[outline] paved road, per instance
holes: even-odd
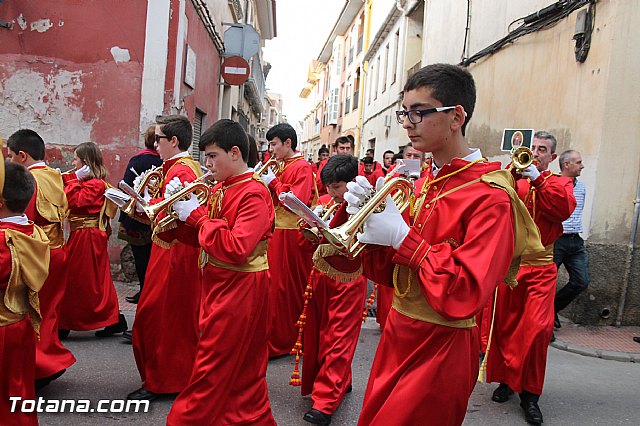
[[[540,402],[546,425],[640,425],[640,365],[586,357],[550,348],[546,388]],[[130,345],[122,344],[120,337],[98,340],[90,333],[72,333],[66,343],[79,360],[64,376],[40,392],[45,399],[88,399],[94,401],[101,399],[124,399],[127,393],[139,387],[139,379]],[[284,357],[269,363],[268,378],[273,413],[279,425],[310,426],[300,418],[310,408],[311,402],[300,397],[299,389],[287,385],[293,364],[293,357]],[[153,403],[150,412],[134,414],[114,413],[109,414],[89,413],[43,413],[39,415],[40,425],[163,425],[173,400],[168,398]],[[380,335],[374,322],[369,319],[362,332],[354,364],[353,392],[347,397],[333,419],[334,425],[356,425],[369,370]],[[516,399],[501,405],[489,401],[494,385],[478,385],[472,395],[464,425],[526,425]]]

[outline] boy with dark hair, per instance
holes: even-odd
[[[164,226],[157,226],[153,229],[151,254],[145,278],[145,286],[140,298],[132,331],[133,348],[136,361],[143,383],[142,387],[128,395],[129,399],[155,400],[159,394],[180,393],[186,386],[193,367],[199,334],[198,321],[201,288],[200,273],[198,266],[198,249],[182,241],[191,243],[174,222]],[[202,175],[200,164],[191,157],[187,150],[191,146],[192,130],[188,118],[181,116],[157,117],[155,129],[156,149],[164,161],[162,165],[163,179],[159,197],[148,201],[153,204],[161,201]],[[165,217],[166,213],[159,213],[158,221]]]
[[[383,164],[382,168],[385,175],[389,173],[390,170],[394,163],[394,157],[395,155],[393,151],[389,150],[388,150],[383,153]]]
[[[352,373],[351,366],[360,333],[367,281],[359,272],[353,276],[328,276],[319,265],[312,273],[312,297],[307,305],[306,322],[304,332],[304,358],[302,374],[302,395],[312,394],[313,407],[304,415],[303,419],[314,424],[326,425],[330,423],[332,414],[336,411],[347,392],[351,391]],[[356,158],[350,155],[339,154],[330,158],[322,171],[321,177],[333,201],[325,207],[330,209],[333,204],[340,205],[335,215],[337,221],[345,221],[347,214],[343,196],[347,191],[347,183],[352,181],[357,177],[358,163]],[[318,247],[320,253],[325,249],[325,244]]]
[[[45,151],[45,142],[35,131],[28,129],[21,129],[12,134],[7,141],[9,159],[28,168],[34,178],[35,188],[33,195],[25,211],[25,215],[45,232],[49,240],[50,252],[49,275],[39,295],[42,318],[40,337],[36,344],[36,378],[38,387],[44,386],[64,373],[76,360],[72,353],[61,344],[58,333],[59,316],[67,282],[66,254],[64,247],[63,221],[68,215],[68,204],[63,182],[60,172],[47,166],[44,161]]]
[[[361,160],[362,167],[361,171],[358,175],[365,177],[372,186],[375,186],[378,179],[385,176],[383,172],[381,167],[375,161],[374,163],[373,157],[366,156]]]
[[[275,126],[268,131],[266,136],[273,151],[273,157],[281,164],[276,173],[270,169],[261,177],[271,192],[276,216],[275,229],[269,249],[269,256],[275,266],[271,269],[270,302],[270,320],[272,325],[270,333],[269,350],[270,357],[288,354],[296,341],[297,333],[296,322],[303,308],[304,290],[311,270],[312,252],[302,249],[298,245],[298,217],[283,206],[277,197],[284,192],[292,192],[309,207],[317,196],[314,185],[314,178],[311,166],[300,154],[295,151],[297,144],[296,132],[289,124],[283,123]]]
[[[394,286],[395,290],[392,304],[373,364],[359,422],[363,425],[414,424],[455,425],[462,424],[479,369],[478,361],[479,341],[474,317],[483,307],[497,285],[507,274],[514,252],[514,242],[531,242],[523,235],[515,235],[513,213],[523,218],[529,215],[520,208],[511,173],[501,170],[500,163],[487,163],[478,149],[469,149],[462,132],[472,114],[475,103],[475,87],[472,75],[462,67],[445,64],[433,64],[425,67],[410,76],[404,88],[402,107],[396,114],[416,149],[433,154],[432,168],[426,177],[417,181],[415,187],[416,200],[409,212],[408,224],[389,196],[383,212],[369,215],[357,240],[369,245],[361,259],[365,276],[382,285]],[[369,188],[353,181],[344,197],[348,204],[347,211],[352,214],[358,212]],[[527,229],[528,235],[535,234],[535,225]]]
[[[203,289],[200,319],[200,332],[195,363],[187,386],[176,399],[167,420],[167,425],[242,424],[274,424],[267,392],[266,372],[268,360],[269,268],[267,257],[267,248],[274,226],[274,212],[269,191],[260,179],[248,167],[249,143],[246,134],[240,125],[232,120],[222,119],[211,126],[201,137],[199,147],[204,153],[206,166],[217,182],[206,206],[200,206],[196,196],[192,194],[189,200],[176,202],[174,208],[179,217],[196,236],[204,256],[202,273]]]
[[[24,211],[33,196],[35,186],[34,177],[20,164],[5,163],[0,152],[0,160],[5,168],[4,174],[0,174],[0,236],[0,367],[0,416],[5,424],[38,425],[36,412],[27,413],[20,410],[11,411],[12,402],[9,397],[17,397],[31,400],[35,400],[34,377],[36,358],[36,336],[39,332],[41,320],[37,293],[42,287],[48,275],[49,261],[49,242],[45,233],[24,215]]]

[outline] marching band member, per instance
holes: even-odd
[[[12,134],[7,141],[9,159],[28,168],[35,179],[35,192],[25,211],[27,218],[43,229],[49,239],[50,251],[50,258],[48,278],[39,294],[42,322],[40,329],[40,338],[36,344],[36,374],[37,386],[43,386],[63,374],[76,360],[72,353],[60,343],[58,332],[58,319],[60,306],[67,282],[68,271],[65,265],[66,257],[64,247],[63,220],[68,214],[68,205],[61,176],[58,171],[47,166],[44,161],[45,155],[45,142],[34,130],[22,129]]]
[[[270,406],[267,389],[269,290],[270,275],[267,249],[273,230],[275,217],[270,192],[248,167],[249,146],[247,135],[239,124],[231,120],[221,119],[201,135],[199,149],[205,153],[206,165],[218,183],[212,190],[206,206],[200,206],[196,194],[186,201],[176,201],[174,210],[196,236],[204,254],[202,304],[200,316],[200,337],[198,342],[195,363],[187,385],[174,402],[167,421],[168,425],[243,424],[275,425]]]
[[[91,141],[79,145],[74,149],[73,164],[77,171],[63,174],[63,179],[70,212],[69,221],[71,232],[65,248],[67,259],[68,280],[60,310],[59,328],[63,337],[71,330],[90,330],[106,327],[95,332],[97,337],[106,337],[126,331],[127,325],[124,316],[119,313],[118,299],[111,275],[107,246],[108,235],[111,231],[108,219],[115,217],[117,207],[105,198],[104,193],[108,186],[105,180],[107,174],[99,147]]]
[[[310,394],[314,406],[304,415],[303,419],[313,424],[326,425],[330,423],[332,414],[337,410],[346,393],[351,391],[352,373],[351,367],[361,329],[363,308],[366,295],[367,281],[365,277],[358,273],[354,276],[331,277],[315,268],[312,278],[312,296],[307,307],[304,334],[304,359],[302,373],[302,395]],[[322,181],[333,201],[327,207],[335,203],[341,205],[336,212],[339,221],[345,221],[347,214],[343,196],[347,189],[347,184],[356,178],[358,171],[358,160],[350,155],[339,154],[330,158],[322,170]]]
[[[519,208],[517,195],[513,189],[513,178],[496,163],[488,163],[477,149],[469,149],[463,134],[475,107],[475,86],[472,75],[461,67],[445,64],[432,64],[410,76],[404,88],[403,110],[397,112],[398,121],[402,124],[416,149],[433,154],[432,167],[427,178],[416,182],[416,198],[408,225],[389,196],[383,212],[369,215],[364,222],[364,232],[358,235],[359,242],[374,245],[367,248],[361,260],[365,275],[381,285],[393,285],[395,289],[392,305],[373,364],[359,421],[360,425],[460,425],[463,421],[469,399],[478,375],[478,332],[473,317],[484,305],[497,285],[507,274],[514,252],[515,215]],[[352,214],[358,211],[368,189],[357,183],[350,183],[345,199],[349,204],[347,211]]]
[[[48,275],[49,261],[49,242],[45,233],[23,214],[34,192],[35,184],[33,176],[21,164],[5,163],[0,149],[0,241],[0,416],[3,424],[16,425],[38,425],[37,415],[33,409],[30,413],[17,410],[11,413],[11,397],[35,400],[34,375],[36,367],[36,338],[41,320],[37,293],[42,287]]]
[[[270,190],[275,208],[276,219],[275,230],[269,248],[269,258],[271,259],[270,314],[271,327],[269,345],[269,356],[273,357],[288,354],[296,341],[297,329],[295,325],[303,307],[304,291],[311,268],[311,259],[312,253],[299,246],[297,216],[280,204],[278,197],[280,193],[291,191],[307,205],[311,205],[316,194],[314,187],[313,175],[310,164],[300,154],[295,152],[297,145],[297,136],[295,130],[288,124],[282,123],[272,127],[265,136],[273,150],[273,156],[283,164],[277,174],[270,169],[261,177]]]
[[[536,164],[532,164],[522,171],[522,178],[517,181],[518,196],[522,199],[540,231],[541,240],[546,252],[530,258],[524,258],[517,279],[518,285],[514,288],[507,288],[503,285],[499,285],[495,311],[495,321],[492,348],[489,352],[487,366],[487,381],[501,383],[491,396],[493,401],[501,403],[507,401],[514,392],[519,393],[526,421],[537,425],[544,421],[538,404],[538,400],[543,388],[547,356],[547,348],[553,332],[555,287],[558,269],[553,261],[553,242],[563,234],[562,222],[570,217],[576,205],[571,179],[550,173],[548,166],[556,157],[557,142],[554,136],[544,131],[534,133],[532,150]]]
[[[160,394],[181,392],[186,386],[193,367],[198,339],[198,317],[201,289],[200,272],[198,268],[198,251],[195,247],[185,244],[181,234],[175,225],[167,224],[164,229],[157,225],[153,231],[153,243],[145,280],[145,285],[139,300],[132,332],[133,348],[137,366],[143,383],[142,387],[128,395],[128,399],[154,400]],[[149,200],[150,205],[159,201],[186,182],[192,182],[201,175],[200,164],[191,158],[188,151],[192,141],[192,126],[186,117],[177,115],[157,117],[155,135],[157,150],[164,161],[162,165],[163,179],[160,198]]]

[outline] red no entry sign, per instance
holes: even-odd
[[[243,58],[239,56],[233,56],[225,59],[222,65],[222,76],[225,81],[226,82],[231,85],[241,85],[248,80],[250,73],[249,63]]]

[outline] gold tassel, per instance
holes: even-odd
[[[297,339],[290,353],[291,354],[296,356],[294,370],[291,376],[289,384],[292,386],[301,386],[301,381],[299,367],[300,358],[303,354],[303,348],[302,341],[304,328],[306,324],[306,316],[308,305],[313,295],[313,289],[312,285],[315,268],[312,268],[304,294],[304,303],[302,312],[296,324],[298,328],[298,334]]]
[[[513,259],[509,267],[506,275],[504,279],[503,278],[503,283],[507,285],[508,287],[513,288],[518,285],[517,279],[516,279],[520,268],[521,258],[519,257],[514,259]]]
[[[489,333],[487,346],[484,357],[480,366],[477,382],[482,383],[486,383],[486,367],[490,349],[492,341],[492,336],[494,324],[496,307],[497,298],[498,292],[497,286],[494,293],[494,298],[493,302],[492,311],[491,321]]]
[[[313,255],[313,261],[314,267],[332,279],[345,283],[351,282],[362,275],[362,265],[359,266],[358,270],[349,273],[340,271],[331,266],[324,258],[331,256],[337,256],[341,254],[336,248],[328,244],[320,244]]]
[[[375,297],[378,289],[378,285],[379,284],[375,283],[374,288],[370,296],[369,296],[367,300],[367,304],[363,312],[362,322],[364,323],[366,320],[367,315],[369,311],[375,300]]]

